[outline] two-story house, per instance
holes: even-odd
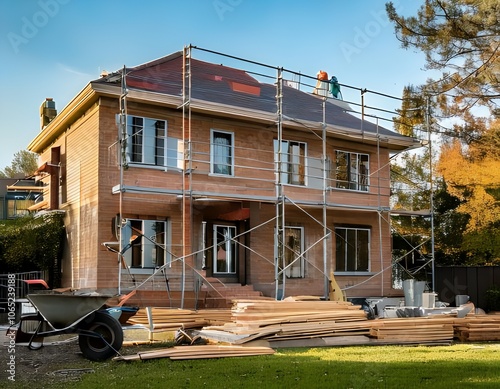
[[[391,155],[420,145],[418,141],[346,112],[346,104],[324,93],[301,87],[281,68],[263,67],[262,74],[193,58],[198,49],[191,47],[137,67],[123,69],[92,81],[46,125],[28,147],[40,155],[40,172],[46,185],[47,208],[66,211],[67,249],[62,264],[63,286],[121,293],[135,288],[187,294],[197,292],[201,284],[209,292],[226,285],[246,285],[266,296],[280,298],[292,295],[328,295],[330,273],[334,272],[336,280],[347,296],[388,296],[399,294],[392,286],[389,208],[390,184],[389,160]],[[123,251],[123,258],[104,247],[116,242],[115,251]]]

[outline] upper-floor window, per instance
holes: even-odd
[[[335,227],[336,245],[336,271],[345,272],[365,272],[369,271],[370,245],[370,230],[366,228],[344,227]]]
[[[279,152],[279,141],[274,139],[274,145],[275,159],[276,163],[281,163],[277,167],[280,174],[280,182],[285,184],[302,185],[306,185],[306,143],[285,140],[281,141],[281,155]]]
[[[176,168],[178,168],[183,165],[179,163],[182,159],[182,153],[179,152],[181,142],[177,139],[167,137],[167,122],[162,120],[133,116],[127,116],[127,152],[128,162],[132,164],[137,164]]]
[[[166,221],[127,219],[125,226],[121,229],[122,247],[126,248],[124,252],[124,256],[127,266],[134,269],[143,269],[160,267],[170,262],[171,260],[169,252],[166,248],[168,244],[168,236],[167,232],[168,222]]]
[[[234,174],[234,135],[232,132],[228,132],[216,130],[211,130],[210,157],[210,173],[231,176]]]
[[[369,183],[369,154],[363,154],[336,150],[336,168],[335,173],[336,187],[346,189],[362,191],[368,191]]]

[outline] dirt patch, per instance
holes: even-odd
[[[10,341],[6,334],[6,327],[0,327],[0,346],[2,350],[0,354],[0,388],[14,387],[25,388],[64,388],[66,383],[79,380],[84,374],[91,374],[98,369],[106,368],[110,361],[100,362],[93,362],[85,358],[79,348],[77,336],[69,335],[45,338],[43,347],[37,350],[31,350],[26,346],[19,344],[15,344],[15,353],[3,352],[9,349]],[[129,342],[144,342],[148,340],[148,332],[143,330],[124,330],[126,345],[120,350],[120,354],[125,355],[134,354],[150,346],[142,344],[130,346]],[[15,355],[15,382],[9,379],[10,374],[7,363],[11,354]],[[155,340],[158,346],[169,340],[170,336],[155,334]]]

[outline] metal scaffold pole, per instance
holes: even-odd
[[[276,179],[276,217],[275,240],[276,244],[275,265],[275,279],[276,285],[275,296],[276,300],[284,298],[285,291],[284,250],[285,252],[284,237],[284,233],[285,225],[284,221],[285,215],[284,216],[285,202],[283,193],[282,176],[282,141],[283,137],[282,130],[282,108],[283,88],[282,68],[277,68],[277,92],[276,96],[277,104],[277,142],[278,144],[276,170],[277,170]]]
[[[432,291],[435,291],[435,246],[434,223],[434,203],[433,198],[434,194],[433,173],[432,149],[431,142],[430,112],[430,96],[427,96],[426,103],[426,125],[428,136],[429,158],[429,171],[430,193],[430,210],[431,232],[431,267],[432,287]]]
[[[182,138],[184,149],[184,159],[182,181],[182,253],[181,293],[181,300],[180,307],[184,307],[185,288],[186,276],[186,260],[188,256],[188,246],[191,252],[191,214],[191,177],[187,176],[191,166],[191,111],[190,107],[191,91],[191,71],[190,66],[191,50],[191,46],[183,48],[183,78],[182,123]]]
[[[324,283],[324,298],[327,299],[329,295],[329,289],[330,283],[329,283],[328,260],[328,242],[326,238],[328,234],[327,221],[327,192],[328,184],[327,180],[328,162],[327,156],[326,137],[326,97],[324,97],[322,105],[323,114],[322,123],[322,140],[323,178],[323,204],[322,208],[323,224],[323,261]]]
[[[120,177],[119,206],[119,220],[115,221],[120,224],[115,226],[115,231],[121,231],[118,237],[119,250],[117,255],[118,257],[118,283],[117,294],[120,295],[121,293],[122,253],[123,247],[123,230],[124,226],[122,221],[123,219],[123,196],[124,174],[124,167],[127,163],[126,155],[127,153],[127,132],[126,123],[127,119],[126,112],[126,97],[127,93],[126,78],[126,66],[123,67],[121,82],[120,108],[119,127],[119,147],[118,156]]]

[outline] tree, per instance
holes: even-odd
[[[38,167],[37,154],[24,150],[22,150],[15,153],[12,161],[11,166],[7,167],[3,170],[0,170],[0,178],[13,178],[18,175],[22,174],[26,177],[34,174]]]
[[[446,112],[453,114],[464,114],[476,105],[486,105],[493,113],[498,109],[497,100],[500,96],[499,72],[500,68],[500,24],[498,24],[498,16],[500,12],[500,4],[496,1],[464,0],[426,0],[418,12],[417,16],[405,17],[398,15],[392,2],[386,3],[386,9],[390,20],[394,23],[396,36],[401,42],[403,48],[415,48],[420,50],[426,55],[426,68],[442,72],[439,80],[430,80],[426,86],[427,93],[440,97]]]
[[[440,135],[441,148],[436,171],[441,174],[446,195],[441,192],[441,221],[443,230],[436,233],[436,241],[453,257],[452,262],[459,260],[465,263],[495,263],[500,260],[500,243],[497,238],[500,225],[500,137],[500,123],[496,116],[500,114],[498,103],[500,96],[500,27],[498,20],[500,5],[499,1],[457,0],[426,0],[415,16],[403,17],[397,13],[392,3],[387,3],[386,8],[389,18],[394,24],[396,35],[405,49],[412,48],[422,51],[426,57],[426,68],[441,73],[437,80],[429,79],[426,84],[403,91],[404,103],[400,112],[404,118],[399,121],[409,127],[416,124],[408,120],[410,103],[404,102],[411,96],[415,102],[415,94],[431,101],[433,116],[431,124],[432,132]],[[448,119],[448,126],[442,126],[443,119]],[[451,235],[456,247],[452,248]],[[451,227],[456,222],[456,228]]]

